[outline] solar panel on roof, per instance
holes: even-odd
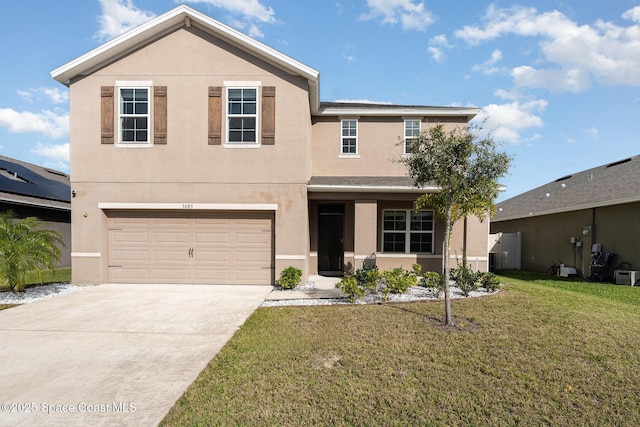
[[[13,178],[0,174],[0,191],[10,193],[36,197],[45,199],[69,202],[71,197],[69,185],[59,181],[47,178],[19,164],[0,159],[0,169],[6,170]]]

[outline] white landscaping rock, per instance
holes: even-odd
[[[28,288],[20,292],[0,292],[0,304],[21,304],[30,303],[53,297],[59,295],[75,292],[84,288],[80,286],[76,286],[66,283],[57,283],[48,285],[38,286]]]

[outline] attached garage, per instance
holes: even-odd
[[[251,284],[270,285],[274,282],[273,230],[274,217],[272,212],[192,212],[107,211],[108,239],[108,278],[111,283],[180,283],[203,284]]]

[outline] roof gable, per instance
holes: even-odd
[[[298,75],[307,79],[309,83],[310,100],[312,112],[318,111],[319,101],[319,72],[312,68],[212,18],[185,5],[179,6],[138,26],[114,38],[83,55],[65,64],[51,72],[51,76],[56,80],[66,85],[70,85],[74,78],[90,74],[97,69],[123,56],[145,44],[183,26],[195,26],[293,75]]]
[[[640,191],[637,186],[640,181],[640,155],[638,155],[562,177],[554,181],[497,204],[498,211],[492,221],[497,222],[523,218],[538,215],[544,215],[640,201]]]

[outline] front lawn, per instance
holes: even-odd
[[[254,313],[170,411],[162,425],[515,425],[640,425],[640,288],[550,279],[546,276],[509,274],[500,278],[506,286],[500,295],[452,301],[456,327],[443,327],[443,302],[425,302],[370,305],[260,308]]]

